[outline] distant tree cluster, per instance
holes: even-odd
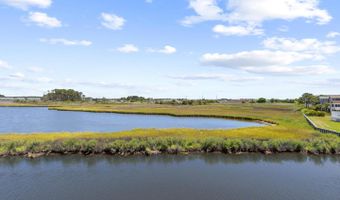
[[[194,100],[182,99],[174,99],[170,100],[156,100],[155,103],[158,104],[162,104],[179,105],[204,105],[213,103],[217,103],[217,101],[215,100],[199,99]]]
[[[268,101],[271,103],[295,103],[296,101],[296,99],[276,99],[272,98]]]
[[[0,97],[5,97],[5,95],[0,94]]]
[[[129,97],[125,97],[121,98],[122,101],[133,102],[142,102],[146,101],[146,98],[139,96],[127,96]]]
[[[80,101],[84,99],[84,95],[80,92],[76,91],[72,89],[55,89],[51,91],[47,91],[49,92],[43,96],[43,100],[46,101]]]
[[[258,98],[256,102],[259,103],[266,103],[267,102],[266,98],[259,98],[259,100]]]
[[[312,94],[310,93],[305,93],[298,99],[298,102],[299,104],[303,104],[305,108],[301,110],[303,111],[302,112],[309,116],[325,116],[325,112],[329,112],[330,111],[329,106],[331,104],[327,103],[321,103],[320,101],[320,97]]]
[[[298,101],[300,104],[304,104],[306,108],[309,108],[317,105],[321,103],[320,102],[319,97],[314,95],[310,93],[304,93],[298,100]]]

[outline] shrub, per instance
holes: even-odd
[[[326,115],[325,112],[322,111],[318,111],[309,109],[302,109],[302,112],[308,116],[313,116],[324,117]]]

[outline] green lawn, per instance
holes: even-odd
[[[331,120],[331,116],[329,115],[324,116],[326,117],[310,117],[313,122],[320,128],[328,129],[330,130],[334,130],[340,132],[340,122],[336,122]]]

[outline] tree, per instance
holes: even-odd
[[[51,91],[47,91],[49,92],[43,96],[43,100],[48,101],[79,101],[83,100],[85,96],[80,92],[76,91],[72,89],[55,89]]]
[[[0,94],[0,97],[5,97],[5,95]]]
[[[318,97],[313,95],[314,94],[308,93],[304,93],[298,100],[299,103],[304,104],[306,108],[310,108],[308,107],[319,104],[320,102]]]
[[[264,98],[260,98],[255,102],[260,103],[266,103],[266,99]]]

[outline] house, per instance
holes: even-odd
[[[323,95],[319,97],[321,105],[322,104],[324,104],[329,103],[330,105],[331,116],[333,121],[335,121],[340,122],[340,95]]]
[[[330,96],[330,107],[332,118],[333,121],[337,121],[340,122],[340,95],[333,95],[335,96]]]

